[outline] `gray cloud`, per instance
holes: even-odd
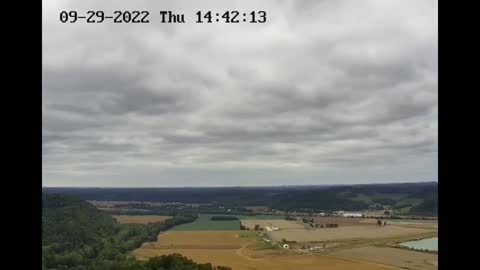
[[[49,1],[44,2],[43,133],[43,185],[108,186],[168,186],[362,183],[437,180],[437,123],[438,113],[437,76],[437,1],[307,1],[279,0],[273,1],[202,1],[202,6],[194,6],[192,1],[136,1],[135,5],[127,1],[117,1],[113,4],[95,1]],[[142,25],[124,24],[62,24],[57,19],[61,10],[124,10],[151,9],[151,23]],[[268,15],[267,24],[194,24],[195,11],[208,10],[266,10]],[[167,9],[185,12],[190,20],[184,25],[160,24],[155,12]]]

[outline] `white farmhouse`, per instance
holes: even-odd
[[[267,226],[264,228],[268,231],[275,231],[280,229],[276,226]]]
[[[341,215],[343,215],[343,217],[363,217],[363,214],[360,212],[345,212]]]

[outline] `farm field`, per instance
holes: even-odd
[[[343,270],[351,269],[362,270],[373,270],[398,269],[382,264],[345,259],[316,254],[297,254],[283,250],[256,250],[251,248],[257,241],[255,237],[248,237],[256,234],[252,232],[236,231],[199,231],[195,232],[177,231],[170,231],[160,234],[156,243],[146,243],[133,252],[138,259],[146,259],[150,257],[167,254],[178,253],[200,263],[211,263],[214,265],[223,265],[231,267],[235,270],[268,270],[272,269],[287,270],[293,269],[312,270],[322,269]],[[221,247],[224,244],[225,248]]]
[[[255,226],[255,225],[259,225],[261,228],[265,228],[267,226],[277,226],[280,230],[283,229],[302,229],[306,226],[296,221],[290,221],[278,219],[274,220],[268,220],[270,219],[262,220],[246,220],[242,219],[240,223],[251,230],[254,230]]]
[[[340,217],[315,217],[314,219],[315,223],[322,225],[329,224],[339,224],[339,226],[348,225],[350,226],[359,225],[371,224],[376,225],[378,220],[370,218]]]
[[[238,249],[243,245],[251,241],[253,236],[255,238],[255,232],[233,231],[174,231],[170,230],[160,234],[157,239],[157,242],[144,244],[144,248],[151,248],[162,249],[166,248],[170,249],[181,248],[189,248],[193,249],[197,248],[202,249],[233,249]]]
[[[119,223],[124,224],[141,224],[156,223],[163,222],[167,219],[172,217],[169,216],[151,215],[112,215]]]
[[[431,270],[438,269],[438,255],[419,252],[396,248],[386,247],[363,246],[349,249],[343,249],[335,251],[330,254],[341,258],[345,258],[371,261],[396,266],[406,269],[419,270]]]
[[[272,240],[279,241],[282,239],[289,241],[305,242],[345,240],[362,239],[376,239],[396,237],[407,236],[413,236],[427,234],[436,230],[431,229],[417,228],[391,225],[383,226],[378,226],[366,225],[362,226],[356,225],[358,226],[341,226],[338,228],[328,228],[311,230],[299,229],[288,229],[269,232],[267,233]]]
[[[198,218],[193,222],[180,225],[171,229],[177,231],[194,231],[205,230],[203,231],[219,230],[223,231],[228,230],[240,230],[240,220],[229,220],[221,221],[217,220],[213,221],[211,219],[212,216],[225,216],[224,214],[220,215],[208,214],[200,214]],[[259,216],[249,216],[233,215],[243,220],[254,219],[268,219],[277,218],[279,219],[284,217],[278,216],[269,216],[267,215],[263,216],[257,215]]]
[[[233,220],[211,221],[211,217],[217,215],[201,214],[194,222],[182,224],[171,229],[173,231],[196,231],[227,230],[239,230],[240,226],[240,220]]]
[[[436,220],[387,220],[387,223],[397,225],[407,226],[411,227],[430,228],[438,228],[438,221]]]

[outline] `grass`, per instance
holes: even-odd
[[[419,204],[424,201],[422,199],[412,198],[408,198],[403,200],[397,202],[397,203],[393,206],[397,208],[396,211],[399,214],[408,214],[411,208]],[[398,208],[399,207],[403,205],[405,205],[404,207]]]
[[[367,196],[363,194],[358,194],[356,197],[352,197],[351,200],[364,202],[367,203],[371,203],[371,199]]]
[[[239,238],[256,238],[257,236],[256,232],[252,231],[247,231],[249,232],[241,232],[239,236],[241,237]]]
[[[387,198],[390,199],[397,201],[399,201],[404,200],[405,196],[406,195],[401,194],[397,194],[381,193],[377,193],[370,197],[373,199],[371,200]]]

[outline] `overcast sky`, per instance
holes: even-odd
[[[43,186],[225,186],[437,181],[438,60],[437,1],[405,0],[244,1],[87,1],[45,0],[43,8]],[[89,10],[101,10],[110,15],[116,10],[150,10],[150,24],[114,24],[110,22],[99,24],[61,24],[58,14],[64,10],[74,10],[84,14]],[[218,12],[229,10],[244,12],[264,9],[268,15],[266,24],[194,24],[197,10]],[[185,13],[186,24],[160,24],[159,10],[170,10]]]

